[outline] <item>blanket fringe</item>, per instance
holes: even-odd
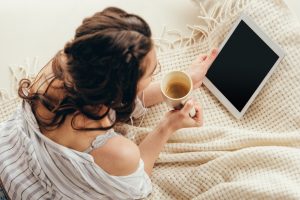
[[[231,19],[240,13],[248,4],[249,0],[244,0],[232,1],[234,0],[214,1],[214,4],[212,8],[206,9],[207,6],[204,5],[203,1],[199,0],[191,0],[200,8],[200,13],[198,17],[201,21],[201,24],[194,25],[186,24],[187,28],[192,32],[187,36],[182,34],[179,30],[167,30],[165,25],[159,38],[154,38],[155,42],[155,46],[157,47],[158,53],[174,49],[178,49],[187,47],[195,44],[208,46],[208,50],[214,47],[210,36],[213,31],[215,31],[217,26],[224,24]],[[175,40],[165,39],[171,36],[175,36]]]
[[[11,100],[17,98],[18,94],[17,93],[19,82],[24,78],[31,78],[35,76],[39,69],[38,62],[38,58],[37,56],[32,59],[32,60],[28,58],[25,59],[25,64],[21,65],[13,65],[9,66],[10,78],[10,83],[9,90],[2,88],[0,88],[0,103],[3,102]]]

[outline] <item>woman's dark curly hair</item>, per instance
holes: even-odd
[[[113,127],[115,123],[127,121],[135,107],[135,99],[137,95],[137,85],[139,80],[143,75],[146,68],[141,66],[143,60],[153,47],[149,25],[143,19],[136,15],[127,13],[121,9],[110,7],[95,14],[91,17],[84,19],[81,25],[77,28],[74,39],[66,44],[62,52],[57,53],[52,60],[52,66],[53,76],[45,92],[41,93],[37,92],[33,93],[25,94],[24,89],[28,89],[33,85],[29,79],[21,80],[18,92],[20,97],[26,101],[29,102],[40,126],[47,130],[53,130],[63,124],[67,115],[73,115],[72,120],[72,128],[78,130],[107,130]],[[75,117],[81,114],[93,120],[98,120],[102,119],[108,115],[110,109],[116,110],[116,118],[110,127],[87,128],[83,127],[76,127],[75,122]],[[63,84],[57,89],[62,89],[63,93],[63,97],[59,99],[55,99],[47,94],[48,89],[55,80],[60,80]],[[50,120],[44,118],[36,112],[37,103],[40,103],[55,116]],[[67,62],[64,70],[61,65],[60,56],[63,52],[66,56]],[[104,107],[108,109],[103,115],[99,115],[99,111]]]

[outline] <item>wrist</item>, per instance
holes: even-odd
[[[172,126],[168,120],[164,120],[160,122],[156,128],[156,131],[161,134],[168,137],[173,133],[176,131],[175,127]]]
[[[193,90],[197,89],[198,88],[197,85],[197,79],[195,78],[197,78],[193,71],[191,70],[187,70],[183,71],[186,72],[190,77],[192,81],[193,86]]]

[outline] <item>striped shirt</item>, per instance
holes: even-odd
[[[146,197],[151,193],[152,189],[151,180],[144,170],[144,161],[140,159],[139,167],[135,172],[127,176],[114,176],[107,173],[95,163],[93,157],[89,154],[71,149],[58,144],[48,138],[41,133],[33,113],[29,104],[24,101],[9,120],[0,124],[0,176],[4,186],[11,199],[28,199],[32,200],[37,199],[83,199],[87,200],[92,199],[137,199]]]

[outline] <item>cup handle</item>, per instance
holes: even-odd
[[[191,118],[195,117],[196,113],[196,110],[194,106],[191,110],[190,109],[189,115]]]
[[[189,116],[192,118],[195,117],[196,114],[196,110],[194,106],[193,106],[189,112]],[[190,98],[186,100],[184,104],[189,100],[193,99],[191,98]],[[182,107],[183,107],[183,106],[182,105]]]

